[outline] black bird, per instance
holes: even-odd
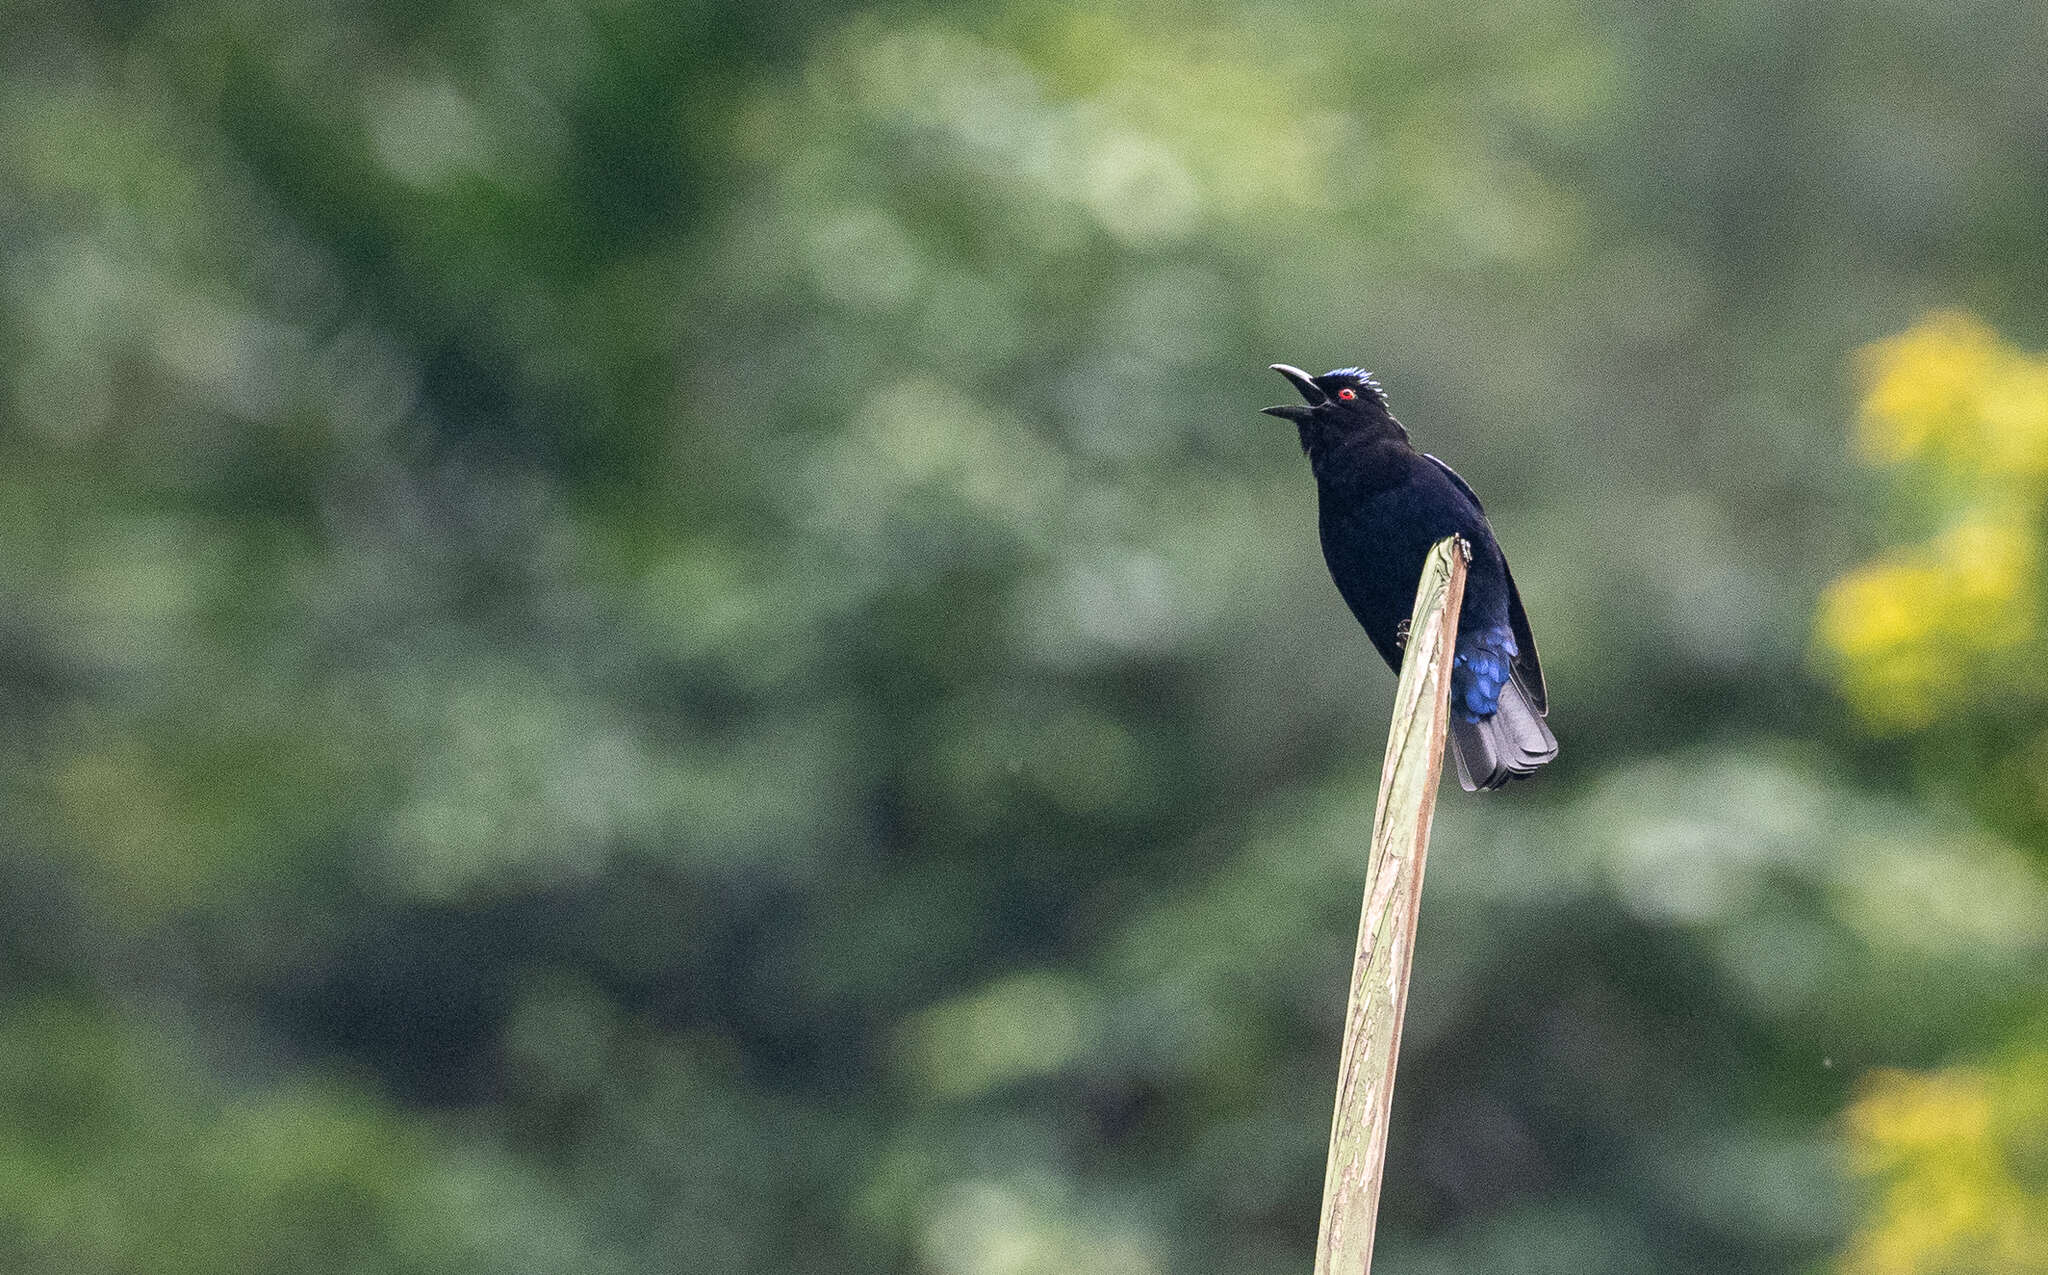
[[[1457,533],[1472,547],[1455,648],[1451,692],[1451,739],[1461,782],[1467,791],[1498,788],[1511,779],[1526,776],[1558,755],[1558,743],[1546,723],[1547,698],[1535,641],[1509,567],[1474,491],[1441,460],[1415,450],[1404,427],[1391,415],[1379,382],[1360,368],[1343,368],[1316,377],[1290,365],[1274,364],[1274,370],[1295,384],[1306,404],[1267,407],[1264,413],[1295,421],[1318,486],[1320,536],[1326,562],[1339,592],[1389,666],[1397,671],[1424,559],[1435,542]]]

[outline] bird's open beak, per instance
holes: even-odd
[[[1289,404],[1263,408],[1262,413],[1297,421],[1305,419],[1312,413],[1314,407],[1327,401],[1327,396],[1306,372],[1290,365],[1274,364],[1271,369],[1285,377],[1296,387],[1306,401],[1306,405]]]

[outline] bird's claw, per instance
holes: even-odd
[[[1412,618],[1404,618],[1398,622],[1395,631],[1394,638],[1398,649],[1404,649],[1409,638]]]

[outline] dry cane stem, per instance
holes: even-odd
[[[1424,867],[1448,727],[1448,691],[1455,635],[1465,582],[1467,553],[1455,536],[1435,544],[1425,562],[1412,615],[1379,790],[1359,934],[1350,987],[1315,1266],[1315,1275],[1367,1275],[1370,1267],[1398,1050],[1414,947]]]

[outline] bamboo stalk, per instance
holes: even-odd
[[[1467,549],[1455,536],[1436,543],[1424,563],[1410,624],[1381,779],[1347,1009],[1314,1275],[1369,1275],[1399,1043],[1414,947],[1423,873],[1449,721],[1448,696],[1455,635],[1465,585]]]

